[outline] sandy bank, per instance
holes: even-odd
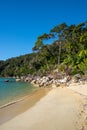
[[[0,126],[0,130],[36,130],[87,130],[87,128],[84,116],[84,110],[83,108],[85,100],[83,96],[73,91],[66,88],[56,88],[54,89],[53,89],[44,97],[39,101],[32,107],[25,112],[16,117],[9,121],[5,123]]]
[[[0,108],[0,125],[5,122],[12,119],[13,118],[18,115],[24,112],[30,108],[31,107],[44,96],[51,90],[47,88],[42,88],[40,89],[39,89],[30,94],[29,95],[29,96],[24,97],[12,103],[8,103],[7,105],[4,105],[4,107]]]
[[[70,84],[70,86],[68,88],[76,92],[85,96],[87,96],[87,83],[85,84],[74,83]]]

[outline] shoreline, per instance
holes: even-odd
[[[21,99],[16,100],[6,104],[0,107],[0,125],[8,121],[9,120],[10,120],[15,117],[24,112],[33,106],[43,97],[52,89],[49,88],[41,88],[37,89],[30,94],[21,98]],[[7,114],[6,112],[7,110]]]
[[[26,95],[28,96],[21,96],[18,98],[9,102],[5,104],[0,106],[0,109],[4,108],[13,104],[15,104],[26,99],[27,98],[28,98],[33,95],[36,91],[40,90],[41,89],[39,88],[34,90],[30,93]]]
[[[11,119],[6,120],[0,124],[0,129],[3,130],[19,130],[17,129],[26,130],[54,130],[52,129],[59,130],[68,130],[66,129],[75,130],[87,130],[87,95],[84,94],[86,90],[87,93],[87,87],[83,85],[82,86],[73,84],[69,87],[71,88],[67,87],[61,88],[63,87],[57,87],[50,90],[52,91],[48,90],[50,89],[44,88],[39,91],[38,90],[36,95],[35,93],[30,100],[31,100],[30,107],[29,107],[27,103],[29,103],[29,99],[28,99],[21,101],[14,105],[8,106],[8,109],[2,108],[2,110],[4,109],[6,110],[2,112],[4,112],[8,110],[9,116],[12,116],[12,108],[16,107],[16,109],[17,111],[19,107],[21,109],[21,113],[19,109],[19,111],[18,114],[12,117],[9,118]],[[44,90],[46,89],[45,94],[44,96],[43,91]],[[84,89],[81,93],[81,91],[84,87]],[[38,98],[36,102],[36,97]],[[80,90],[80,94],[79,92]],[[41,93],[42,91],[42,95]],[[33,97],[34,95],[34,99]],[[22,106],[21,104],[22,102]],[[1,118],[1,114],[0,116]],[[35,100],[32,100],[33,99]]]

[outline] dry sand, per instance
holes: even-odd
[[[77,83],[74,83],[70,84],[70,86],[68,88],[82,95],[87,96],[87,83],[83,84]]]
[[[75,91],[75,92],[67,88],[53,88],[48,94],[42,98],[32,107],[23,113],[17,116],[1,125],[0,126],[0,130],[37,130],[87,130],[87,118],[86,114],[87,106],[87,97],[82,94],[84,93],[80,94]],[[85,88],[86,93],[87,92],[87,88]],[[78,87],[77,85],[76,87]],[[73,88],[73,85],[72,86]],[[79,91],[79,88],[78,89]]]

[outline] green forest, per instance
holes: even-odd
[[[30,54],[25,55],[9,59],[8,59],[5,61],[0,61],[0,75],[1,77],[16,76],[24,76],[30,74],[35,75],[39,75],[41,76],[46,75],[57,69],[60,72],[66,73],[70,75],[74,75],[79,73],[79,74],[83,75],[87,75],[87,22],[84,22],[77,25],[73,24],[72,25],[68,25],[65,23],[63,23],[52,28],[49,32],[50,33],[45,33],[40,36],[38,36],[34,46],[32,49],[32,53]]]

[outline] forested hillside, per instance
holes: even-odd
[[[72,74],[76,74],[78,73],[87,75],[87,22],[84,22],[77,25],[73,24],[74,25],[68,25],[65,23],[63,23],[57,26],[50,30],[49,34],[44,33],[43,35],[39,36],[38,37],[34,47],[32,48],[33,52],[32,54],[28,54],[23,56],[21,56],[14,58],[9,59],[5,61],[0,61],[0,76],[18,76],[30,74],[35,75],[45,75],[56,69],[58,69],[58,71],[63,71],[61,72]],[[52,39],[52,43],[48,44],[45,43],[50,40],[51,39]]]

